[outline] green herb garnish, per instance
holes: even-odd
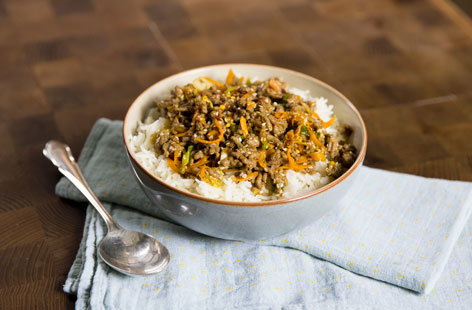
[[[182,164],[180,168],[180,173],[183,174],[185,173],[186,167],[190,161],[190,159],[191,153],[194,147],[193,145],[190,145],[185,153],[182,158]]]
[[[307,136],[309,136],[309,131],[307,127],[306,126],[302,126],[301,129],[301,133]]]

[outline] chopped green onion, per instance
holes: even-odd
[[[233,132],[235,132],[237,129],[236,124],[235,126],[234,124],[230,126],[230,130]]]
[[[309,132],[307,127],[306,126],[302,126],[301,129],[301,131],[304,135],[309,136]]]
[[[229,86],[225,91],[226,94],[228,94],[234,91],[234,87],[233,86]]]
[[[262,150],[267,150],[269,145],[267,141],[263,141],[262,144]]]
[[[190,161],[190,159],[191,153],[194,147],[193,145],[190,145],[184,155],[183,154],[182,163],[180,169],[180,173],[183,174],[185,173],[186,167]]]
[[[289,93],[285,93],[282,98],[285,102],[289,97],[291,94]]]
[[[246,86],[251,86],[252,82],[251,84],[251,79],[249,78],[247,78],[246,83],[245,81]]]

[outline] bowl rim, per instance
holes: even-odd
[[[128,109],[123,122],[122,131],[122,136],[126,150],[131,160],[146,174],[153,180],[168,189],[182,195],[209,203],[221,204],[233,207],[263,207],[291,203],[306,199],[320,194],[335,186],[343,181],[357,169],[362,163],[366,154],[368,136],[364,121],[360,113],[350,100],[338,90],[324,82],[307,74],[292,70],[275,66],[258,64],[244,63],[228,63],[226,64],[220,64],[198,67],[178,72],[158,81],[147,88],[135,99]],[[331,182],[315,190],[303,194],[288,198],[255,202],[248,202],[232,201],[209,198],[198,194],[189,192],[170,185],[161,180],[145,169],[130,150],[126,136],[127,128],[129,124],[128,119],[131,109],[140,102],[143,96],[152,88],[158,84],[168,80],[174,79],[175,77],[192,71],[206,69],[215,69],[222,67],[241,66],[239,65],[255,66],[261,69],[268,68],[279,70],[302,77],[320,85],[331,91],[345,101],[345,102],[352,110],[360,120],[363,139],[361,149],[353,165],[339,177]]]

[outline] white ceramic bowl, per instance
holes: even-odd
[[[161,214],[180,224],[198,232],[215,237],[238,240],[256,240],[284,234],[312,223],[337,204],[353,183],[365,156],[367,141],[367,132],[360,114],[351,102],[342,94],[330,86],[310,76],[290,70],[271,66],[250,64],[224,64],[198,68],[175,74],[156,83],[143,92],[131,105],[124,120],[123,136],[130,163],[140,184]],[[259,202],[239,202],[211,199],[176,188],[165,183],[144,169],[129,146],[128,142],[139,121],[144,119],[146,113],[156,99],[168,96],[175,86],[190,83],[198,77],[205,76],[218,80],[224,80],[230,67],[238,76],[253,77],[263,80],[272,77],[279,77],[291,87],[309,91],[312,96],[317,97],[321,96],[327,98],[329,104],[334,106],[334,112],[341,124],[349,125],[354,131],[350,142],[358,149],[358,156],[352,167],[336,180],[314,191],[293,198]]]

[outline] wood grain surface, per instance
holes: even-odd
[[[60,199],[54,195],[54,186],[60,175],[41,154],[43,143],[52,138],[67,142],[77,155],[93,123],[100,117],[121,119],[133,99],[146,87],[164,77],[185,69],[203,65],[230,62],[243,62],[269,64],[291,68],[314,76],[331,84],[349,97],[360,110],[367,124],[369,135],[369,144],[366,162],[369,166],[433,177],[472,181],[472,22],[460,9],[446,0],[318,0],[226,1],[220,0],[0,0],[0,309],[61,309],[74,306],[74,298],[62,292],[62,286],[81,239],[85,211],[84,205]]]

